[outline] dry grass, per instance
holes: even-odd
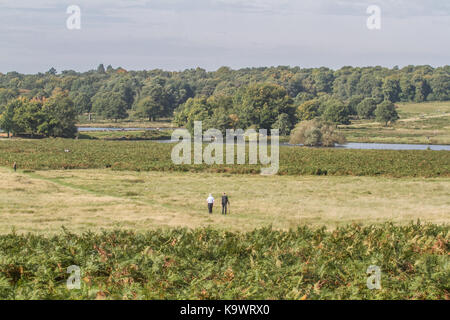
[[[397,103],[400,120],[390,127],[385,127],[381,124],[376,122],[364,120],[353,121],[351,125],[345,126],[340,126],[341,131],[346,137],[348,141],[353,142],[390,143],[434,144],[450,144],[450,101],[444,102],[408,103]]]
[[[278,176],[269,177],[241,175],[170,173],[152,172],[148,173],[120,172],[101,170],[45,171],[33,173],[14,173],[6,169],[0,169],[0,178],[4,182],[0,187],[0,210],[1,214],[0,233],[10,232],[13,227],[19,232],[57,233],[63,225],[75,232],[104,229],[129,228],[142,231],[158,227],[188,227],[211,226],[232,230],[244,231],[271,224],[276,229],[287,229],[302,225],[334,227],[354,222],[366,224],[390,221],[397,223],[407,223],[416,219],[441,224],[450,222],[450,178],[428,179],[393,179],[378,177],[300,177]],[[230,195],[231,215],[223,217],[216,206],[213,216],[207,215],[205,201],[208,193],[212,192],[219,203],[223,190]]]

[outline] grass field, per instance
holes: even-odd
[[[340,130],[346,137],[349,142],[393,143],[430,144],[450,144],[450,102],[429,102],[425,103],[397,103],[400,120],[392,126],[386,127],[376,122],[370,121],[355,121],[350,125],[344,126],[340,126]]]
[[[212,174],[113,171],[107,169],[93,170],[40,171],[29,173],[14,173],[8,169],[1,169],[0,204],[1,218],[0,233],[8,233],[14,228],[19,232],[58,233],[63,225],[76,233],[87,230],[113,229],[117,228],[144,231],[161,227],[185,227],[194,228],[210,226],[225,230],[246,231],[271,225],[275,228],[285,230],[303,225],[318,227],[325,226],[330,229],[353,223],[366,224],[381,223],[389,221],[402,224],[418,220],[439,224],[450,223],[450,178],[436,178],[432,179],[412,178],[392,179],[381,177],[310,177]],[[211,191],[218,199],[223,191],[230,195],[231,215],[221,216],[218,205],[213,215],[207,214],[205,199]]]
[[[111,168],[115,170],[144,171],[212,172],[242,174],[258,174],[260,170],[260,165],[174,165],[171,158],[172,145],[146,141],[113,141],[91,140],[52,139],[32,140],[19,140],[13,139],[0,141],[0,166],[11,167],[15,161],[21,169],[34,170],[63,169],[94,169]],[[280,175],[323,175],[332,176],[336,175],[406,177],[450,177],[450,159],[448,151],[400,151],[378,150],[349,150],[324,148],[280,147]]]

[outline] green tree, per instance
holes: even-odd
[[[400,101],[400,96],[401,90],[400,85],[398,80],[391,78],[386,78],[384,81],[382,91],[383,89],[383,92],[384,98],[392,102],[396,102]]]
[[[105,68],[103,64],[100,64],[97,68],[97,73],[101,74],[105,74],[106,73]]]
[[[6,105],[2,107],[2,112],[0,116],[0,128],[7,133],[8,138],[10,137],[10,133],[17,133],[17,126],[14,121],[14,115],[15,109],[25,103],[25,99],[24,98],[20,98],[18,99],[12,100]]]
[[[405,102],[408,101],[413,101],[414,99],[416,89],[409,76],[403,76],[400,81],[400,86],[401,90],[400,99]]]
[[[415,92],[414,101],[417,102],[422,102],[426,101],[428,96],[431,91],[430,87],[427,81],[423,76],[419,75],[420,76],[415,76],[413,80],[414,82],[415,88]]]
[[[395,105],[392,102],[388,101],[384,101],[384,102],[377,106],[376,111],[375,109],[376,121],[384,123],[386,127],[390,121],[392,123],[399,119],[398,113],[397,113]]]
[[[364,98],[363,96],[359,95],[355,95],[350,98],[347,103],[349,108],[349,111],[351,115],[356,115],[358,114],[357,109],[358,104],[360,104]]]
[[[430,86],[432,91],[432,100],[445,101],[450,100],[450,74],[440,73],[438,74],[434,74],[431,78],[430,82]]]
[[[254,84],[245,88],[236,102],[235,108],[241,121],[242,125],[246,128],[253,125],[258,129],[270,129],[275,122],[280,114],[284,113],[288,115],[290,119],[294,120],[295,109],[292,104],[292,100],[288,95],[286,89],[277,85],[264,83],[266,84]]]
[[[194,121],[204,121],[211,118],[213,114],[213,111],[206,97],[202,96],[200,97],[190,98],[176,111],[174,120],[176,124],[180,126],[185,126],[192,133],[194,129]]]
[[[307,120],[311,120],[319,116],[320,115],[319,110],[320,104],[318,99],[312,99],[314,100],[307,101],[302,104],[298,107],[297,114],[298,119],[301,121]]]
[[[136,110],[138,115],[148,118],[150,121],[155,120],[160,117],[167,116],[171,113],[169,111],[171,100],[170,102],[170,98],[162,84],[164,84],[164,81],[160,84],[155,81],[144,86],[140,93],[140,98],[136,105]]]
[[[33,137],[39,134],[39,126],[46,121],[46,115],[43,109],[43,105],[42,101],[37,99],[29,100],[25,98],[19,98],[20,102],[18,102],[14,109],[13,124],[13,134],[20,134],[29,135]]]
[[[119,119],[124,119],[128,117],[127,110],[127,102],[123,100],[123,95],[117,92],[112,92],[110,93],[103,93],[97,94],[94,98],[93,107],[93,111],[98,114],[101,115],[107,119],[113,119],[116,121]]]
[[[156,101],[154,97],[148,96],[139,100],[136,105],[136,111],[138,116],[148,118],[150,122],[151,121],[154,121],[163,114],[164,110],[162,105]]]
[[[322,117],[325,121],[330,122],[337,124],[350,124],[350,118],[349,120],[350,112],[348,106],[343,103],[344,102],[330,100],[326,105],[326,107]]]
[[[377,105],[376,100],[372,98],[366,98],[358,104],[356,108],[357,112],[358,115],[360,119],[373,119],[375,115],[374,116],[375,109],[376,111]]]
[[[289,115],[283,113],[279,115],[275,123],[272,125],[272,129],[278,129],[280,135],[285,136],[289,135],[292,128],[292,124],[290,120]]]
[[[88,113],[90,113],[92,108],[92,104],[90,96],[87,93],[83,92],[78,92],[74,94],[70,93],[72,94],[69,95],[74,104],[75,108],[79,114]]]
[[[48,137],[55,137],[74,138],[77,132],[76,124],[77,114],[73,101],[69,97],[67,93],[63,91],[56,91],[50,98],[44,102],[42,111],[45,115],[45,121],[38,126],[38,133],[42,134]]]
[[[10,89],[0,88],[0,105],[6,105],[9,101],[18,97],[19,95],[19,91],[16,89]]]

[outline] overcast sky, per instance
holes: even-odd
[[[25,73],[44,72],[54,66],[58,71],[72,69],[78,72],[96,68],[99,63],[136,70],[160,68],[174,71],[198,67],[213,71],[222,65],[234,68],[285,65],[307,67],[330,67],[335,69],[347,65],[359,66],[376,65],[389,66],[415,64],[426,64],[437,66],[450,65],[450,0],[214,0],[0,0],[0,72],[17,71]],[[66,12],[68,5],[78,5],[81,9],[81,30],[67,30],[66,21],[69,16]],[[381,30],[369,30],[365,24],[369,16],[366,11],[368,6],[374,4],[381,8]]]

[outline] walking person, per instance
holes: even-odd
[[[222,214],[225,215],[227,214],[227,208],[230,203],[229,200],[228,195],[227,197],[226,193],[223,193],[222,198]]]
[[[15,171],[16,173],[17,167],[17,165],[15,161],[13,164],[14,173]]]
[[[213,212],[214,198],[211,193],[210,195],[209,193],[209,197],[207,199],[208,208],[209,214],[212,214]]]

